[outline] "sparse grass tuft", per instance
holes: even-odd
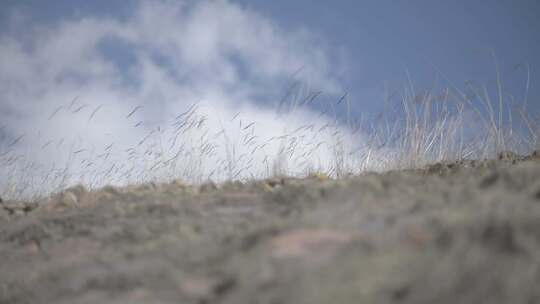
[[[411,83],[403,90],[398,105],[370,120],[351,119],[349,99],[344,95],[321,112],[315,121],[308,115],[310,107],[320,96],[320,92],[293,93],[290,102],[283,100],[278,104],[276,121],[285,122],[272,130],[241,111],[230,117],[214,118],[197,103],[192,105],[163,126],[149,128],[131,147],[112,141],[101,147],[79,139],[69,143],[67,138],[40,139],[39,148],[43,153],[70,152],[62,163],[39,162],[28,152],[18,147],[25,141],[26,134],[0,139],[0,198],[35,200],[79,183],[92,190],[107,185],[126,185],[180,181],[184,183],[203,184],[213,181],[251,181],[279,176],[329,178],[341,178],[369,171],[380,171],[422,167],[429,164],[445,161],[494,158],[502,152],[527,153],[540,149],[540,120],[538,114],[529,112],[527,100],[519,101],[505,93],[498,75],[496,92],[492,93],[487,87],[469,84],[462,90],[452,87],[436,92],[416,92]],[[52,121],[63,115],[89,115],[84,119],[90,127],[98,115],[106,110],[103,104],[93,108],[85,104],[72,111],[62,111],[63,106],[53,109],[46,119]],[[124,118],[138,133],[146,127],[144,121],[130,121],[145,108],[138,106],[129,111]],[[346,119],[337,117],[340,107],[345,109]]]

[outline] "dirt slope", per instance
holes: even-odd
[[[38,205],[9,202],[0,202],[0,303],[236,303],[306,303],[540,303],[540,158],[526,158],[432,166],[424,170],[374,174],[337,181],[326,180],[321,176],[302,180],[276,179],[250,184],[228,184],[217,188],[210,183],[200,187],[190,187],[178,182],[167,185],[146,185],[121,189],[107,188],[92,193],[76,187]]]

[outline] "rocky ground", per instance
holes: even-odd
[[[118,189],[110,187],[90,192],[81,187],[69,189],[46,202],[35,203],[0,202],[0,303],[268,303],[540,303],[540,156],[540,152],[525,158],[505,156],[493,161],[466,161],[458,163],[433,165],[426,169],[367,175],[336,181],[320,176],[304,179],[274,179],[247,184],[189,186],[177,181],[166,185],[145,185]]]

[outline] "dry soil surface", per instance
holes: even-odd
[[[106,303],[296,303],[540,303],[540,160],[538,155],[525,158],[512,157],[494,161],[471,161],[431,166],[425,169],[366,175],[335,181],[319,176],[303,179],[274,179],[246,184],[187,186],[178,181],[160,185],[153,184],[121,188],[110,187],[90,192],[81,187],[75,187],[37,204],[14,202],[0,202],[0,303],[55,303],[59,304]]]

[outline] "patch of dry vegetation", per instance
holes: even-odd
[[[102,150],[93,148],[91,143],[75,143],[71,145],[69,159],[63,164],[46,164],[38,162],[15,148],[25,138],[22,134],[0,148],[0,171],[4,175],[0,196],[12,199],[35,200],[63,190],[76,184],[81,184],[91,190],[108,185],[134,185],[152,182],[161,183],[178,180],[194,184],[200,184],[211,180],[215,182],[258,180],[278,176],[302,177],[312,175],[340,178],[372,171],[382,171],[418,168],[434,163],[472,159],[494,158],[502,153],[526,154],[540,148],[540,125],[538,115],[529,111],[527,98],[518,102],[512,95],[504,95],[502,84],[498,82],[496,93],[490,95],[489,88],[469,85],[463,91],[453,86],[438,93],[426,91],[418,94],[411,83],[403,92],[399,106],[380,114],[377,120],[352,119],[346,110],[346,120],[336,114],[339,107],[350,108],[346,94],[319,114],[326,119],[286,127],[279,136],[264,139],[261,133],[265,127],[239,113],[224,120],[228,125],[215,130],[208,123],[209,116],[195,104],[176,116],[167,126],[152,128],[133,147],[117,147],[113,141]],[[309,107],[319,97],[320,91],[283,99],[275,112],[285,117]],[[57,141],[45,140],[40,149],[66,149],[64,138]],[[68,108],[72,114],[84,110],[84,104],[77,107],[75,99]],[[88,124],[102,109],[101,105],[94,109],[89,109]],[[145,108],[139,106],[127,113],[126,120]],[[61,107],[52,111],[49,120],[60,114]],[[142,121],[135,124],[132,128],[141,128]]]

